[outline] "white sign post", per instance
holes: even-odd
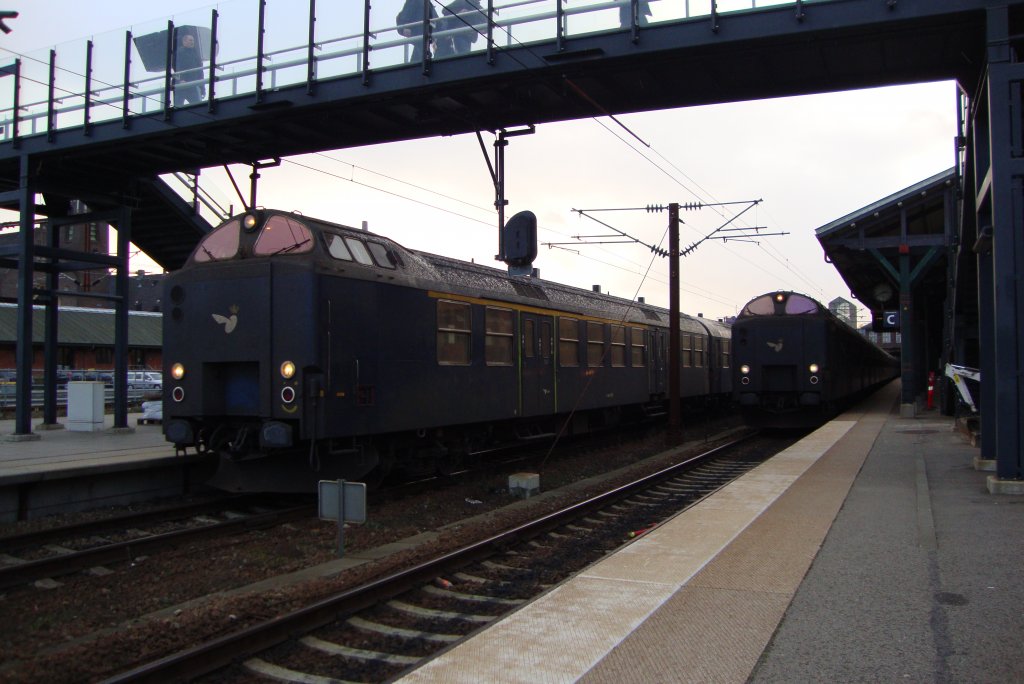
[[[350,482],[343,480],[335,481],[320,481],[318,485],[319,511],[319,519],[324,520],[337,520],[338,525],[337,540],[338,556],[342,557],[344,553],[344,529],[345,523],[361,524],[366,522],[366,483]]]

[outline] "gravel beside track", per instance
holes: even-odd
[[[737,434],[735,420],[698,424],[684,432],[685,451],[667,454],[663,435],[632,439],[526,467],[521,463],[509,471],[482,476],[370,507],[367,525],[346,527],[345,548],[351,554],[430,532],[436,533],[429,542],[329,576],[304,579],[297,572],[335,560],[336,524],[312,519],[180,548],[168,553],[61,578],[58,583],[10,590],[0,598],[0,682],[74,682],[101,679],[193,644],[284,613],[315,600],[399,570],[494,531],[503,530],[591,495],[613,484],[630,482],[643,472],[657,470]],[[506,491],[508,473],[523,470],[540,472],[542,495],[518,501]]]

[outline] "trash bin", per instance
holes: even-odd
[[[89,381],[72,381],[67,383],[67,420],[66,429],[70,431],[99,431],[104,429],[105,417],[105,386],[103,382]]]

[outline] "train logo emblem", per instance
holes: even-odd
[[[779,338],[777,341],[773,342],[769,341],[765,344],[774,351],[777,352],[781,352],[783,345],[783,339]]]
[[[215,313],[211,315],[218,324],[224,325],[226,335],[232,333],[236,326],[238,321],[238,306],[233,304],[230,308],[231,315],[227,317]]]

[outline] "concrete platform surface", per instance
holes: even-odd
[[[161,425],[137,423],[142,414],[128,414],[128,429],[113,429],[113,416],[106,415],[103,429],[95,431],[75,431],[34,424],[31,439],[9,439],[14,431],[14,420],[0,420],[0,523],[32,519],[58,513],[67,513],[106,506],[114,506],[195,492],[203,486],[212,470],[210,459],[191,453],[187,456],[176,454],[173,446],[164,440]],[[66,419],[61,417],[58,426],[62,427]]]
[[[130,467],[134,464],[149,462],[158,459],[175,457],[174,446],[164,440],[161,424],[138,425],[137,420],[142,417],[141,413],[128,414],[128,430],[113,430],[113,415],[106,415],[104,429],[91,432],[83,432],[64,429],[46,429],[35,420],[32,433],[38,438],[26,441],[10,439],[14,432],[14,420],[0,420],[0,485],[51,477],[63,477],[96,467]],[[60,417],[57,424],[63,428],[67,418]]]
[[[1024,630],[1024,585],[1017,576],[1024,565],[1024,499],[988,494],[985,474],[972,469],[975,451],[947,418],[927,414],[909,420],[898,416],[899,383],[893,383],[857,407],[708,499],[403,678],[401,682],[823,682],[827,681],[974,682],[1024,681],[1024,661],[1018,652]]]

